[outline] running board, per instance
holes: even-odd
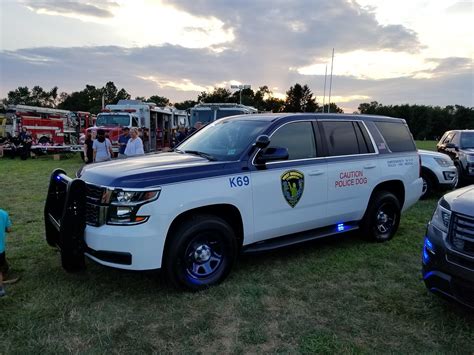
[[[348,232],[358,230],[359,226],[357,222],[353,222],[346,224],[339,224],[331,226],[293,234],[270,239],[247,245],[242,248],[242,253],[247,254],[270,251],[276,249],[305,242]]]

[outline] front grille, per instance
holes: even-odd
[[[86,184],[86,223],[93,226],[99,226],[105,223],[105,219],[107,211],[107,206],[103,205],[103,201],[106,195],[107,189],[103,187],[90,184]]]
[[[474,256],[474,218],[464,215],[458,214],[454,214],[452,220],[452,226],[449,234],[449,239],[451,244],[454,249],[462,253],[472,256]]]
[[[89,203],[99,204],[102,202],[102,198],[106,190],[104,187],[102,187],[90,184],[86,184],[86,198]]]

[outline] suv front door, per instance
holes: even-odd
[[[326,159],[318,157],[312,121],[297,121],[284,124],[278,128],[271,134],[269,148],[274,147],[288,148],[289,160],[266,163],[265,169],[254,170],[251,174],[253,197],[254,225],[254,242],[270,238],[294,233],[319,227],[326,225],[327,175]]]

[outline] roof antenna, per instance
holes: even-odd
[[[324,88],[323,95],[323,100],[322,113],[324,113],[325,105],[325,99],[326,89],[327,73],[327,65],[326,63],[325,72]]]
[[[329,94],[328,101],[328,113],[330,113],[330,109],[331,95],[332,85],[333,69],[334,51],[334,47],[332,50],[331,71],[330,76]]]

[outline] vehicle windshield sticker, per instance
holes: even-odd
[[[282,192],[285,199],[290,206],[294,208],[301,198],[304,190],[304,174],[296,170],[287,171],[281,175],[281,182]]]
[[[236,151],[236,149],[229,149],[227,153],[227,155],[234,155]]]

